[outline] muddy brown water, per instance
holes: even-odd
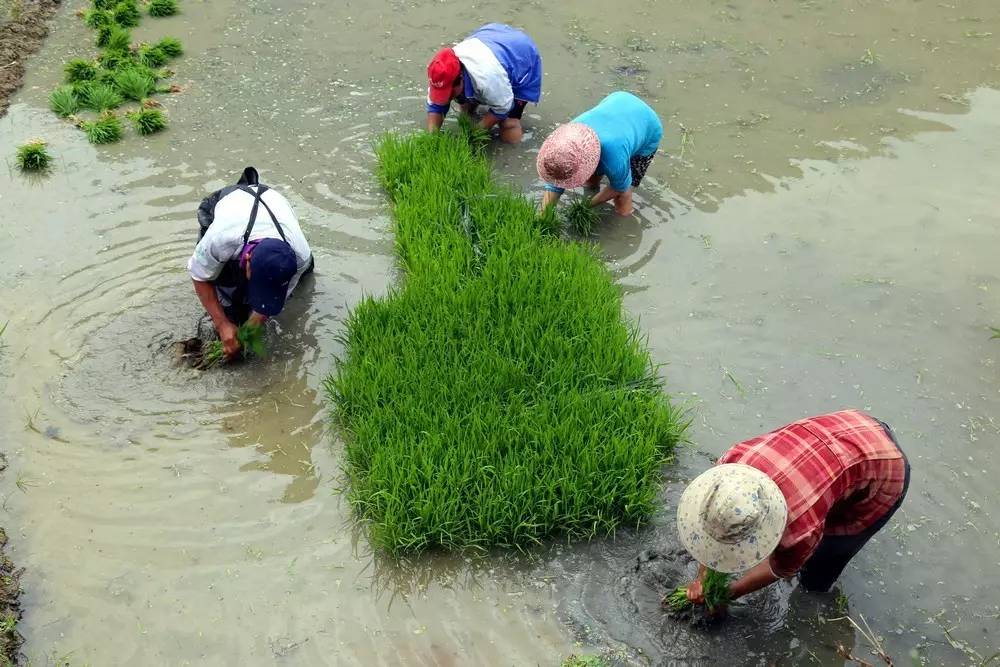
[[[841,621],[833,596],[806,596],[784,584],[737,606],[729,623],[694,629],[663,617],[658,597],[692,567],[678,551],[670,510],[684,484],[733,442],[809,414],[850,406],[866,408],[893,425],[914,465],[911,493],[898,519],[850,567],[839,584],[853,618],[867,620],[899,664],[977,664],[1000,648],[1000,520],[995,499],[1000,437],[1000,341],[989,341],[989,326],[1000,324],[1000,8],[993,2],[656,1],[494,4],[445,2],[283,3],[182,0],[183,15],[142,25],[139,36],[179,35],[189,52],[175,67],[185,92],[162,99],[173,123],[163,135],[97,148],[44,109],[63,62],[90,41],[67,3],[0,128],[3,264],[0,437],[11,464],[0,483],[13,556],[25,568],[25,654],[32,664],[265,665],[274,664],[553,665],[571,651],[608,652],[625,665],[839,665],[838,643],[871,660],[865,640]],[[422,125],[422,69],[433,49],[488,19],[526,25],[542,46],[546,75],[543,104],[528,111],[526,143],[493,151],[500,175],[537,193],[533,158],[546,131],[618,87],[643,94],[665,119],[666,142],[639,194],[636,217],[604,219],[597,238],[676,393],[695,409],[691,441],[664,479],[664,510],[647,529],[587,545],[557,545],[530,558],[500,557],[483,562],[438,557],[397,565],[373,557],[341,497],[340,447],[328,431],[321,383],[339,349],[335,338],[351,305],[393,280],[385,202],[372,177],[371,139],[383,130]],[[248,163],[293,199],[317,255],[317,272],[274,325],[272,358],[205,375],[170,363],[170,342],[193,335],[199,312],[183,266],[195,234],[194,208],[203,194],[230,181]],[[10,165],[12,146],[36,135],[49,139],[57,166],[44,180],[23,178]]]

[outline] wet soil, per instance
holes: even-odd
[[[48,33],[48,21],[61,4],[62,0],[4,0],[0,5],[0,118],[6,113],[11,95],[21,87],[25,73],[25,58],[37,51]]]
[[[20,582],[22,570],[16,567],[7,555],[6,551],[8,540],[6,530],[0,526],[0,665],[5,666],[18,664],[19,653],[23,638],[17,627],[22,615]],[[7,467],[6,457],[0,454],[0,473],[6,472]]]

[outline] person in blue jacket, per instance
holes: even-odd
[[[654,110],[639,98],[628,92],[619,91],[610,94],[597,105],[568,123],[559,126],[543,143],[536,161],[538,175],[545,183],[545,194],[542,201],[542,209],[555,204],[564,191],[586,185],[593,189],[599,189],[602,177],[607,177],[609,183],[591,198],[590,202],[593,207],[613,200],[618,215],[630,215],[633,210],[633,191],[641,182],[658,149],[663,132],[662,124]]]
[[[453,100],[457,101],[465,113],[473,113],[480,104],[488,109],[481,121],[481,126],[489,131],[498,124],[501,138],[505,143],[519,143],[523,135],[521,120],[526,103],[538,103],[541,95],[542,67],[537,47],[527,34],[504,24],[492,23],[480,28],[455,46],[442,49],[436,53],[427,68],[429,82],[427,106],[427,128],[432,132],[439,130]]]

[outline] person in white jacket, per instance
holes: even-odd
[[[487,131],[499,125],[501,139],[507,143],[519,143],[523,135],[521,120],[527,102],[538,104],[541,95],[542,67],[537,47],[527,34],[504,24],[492,23],[482,27],[454,46],[439,50],[428,65],[429,88],[427,104],[428,130],[432,132],[439,130],[453,100],[457,101],[465,113],[474,113],[479,105],[488,108],[480,123]]]

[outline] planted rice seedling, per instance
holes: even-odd
[[[155,17],[163,17],[175,15],[179,12],[176,0],[151,0],[149,7],[149,15]]]
[[[46,148],[46,142],[40,139],[35,139],[19,147],[16,152],[16,159],[18,166],[22,171],[33,172],[45,171],[50,165],[52,159]]]
[[[94,9],[101,10],[108,10],[113,9],[116,4],[117,4],[117,0],[93,0],[93,5]]]
[[[123,97],[114,86],[104,83],[96,83],[87,87],[82,97],[82,103],[85,108],[98,112],[102,112],[115,109],[123,103]]]
[[[76,58],[71,60],[64,65],[65,81],[70,84],[85,81],[89,81],[93,80],[97,77],[98,67],[94,61],[80,58]]]
[[[490,143],[492,139],[490,132],[475,122],[472,116],[463,113],[459,117],[458,121],[460,133],[467,141],[473,152],[482,152]]]
[[[141,135],[148,135],[159,131],[167,127],[167,122],[166,117],[160,109],[148,107],[144,106],[142,109],[129,113],[128,117],[132,123],[137,133]]]
[[[92,9],[85,12],[83,17],[86,25],[93,29],[98,29],[105,26],[109,26],[114,23],[114,16],[112,12],[100,9]]]
[[[146,45],[141,47],[138,52],[138,61],[143,65],[150,68],[159,68],[167,62],[169,58],[159,47]]]
[[[494,182],[487,160],[470,149],[465,135],[441,132],[405,137],[390,134],[377,141],[378,175],[392,202],[397,257],[406,281],[383,298],[368,297],[353,310],[343,335],[344,354],[324,384],[345,437],[345,468],[350,481],[349,499],[375,547],[394,555],[436,548],[481,550],[496,546],[522,548],[555,535],[586,539],[642,523],[655,508],[661,467],[686,428],[686,418],[666,397],[641,332],[623,318],[621,292],[589,246],[554,241],[543,229],[534,205],[519,193]]]
[[[109,52],[127,52],[131,44],[131,35],[129,31],[116,24],[110,24],[97,29],[97,46],[105,49]]]
[[[567,207],[564,215],[567,222],[579,235],[587,237],[592,235],[593,230],[600,218],[600,214],[591,204],[589,198],[584,197],[576,199]]]
[[[49,99],[50,109],[59,116],[65,118],[79,111],[81,105],[81,101],[72,85],[65,85],[59,87],[50,94]]]
[[[149,73],[146,68],[134,67],[128,67],[117,71],[114,75],[114,85],[125,98],[136,101],[141,101],[154,92],[156,88],[155,77]]]
[[[113,112],[107,111],[101,117],[93,121],[81,121],[80,125],[90,142],[94,144],[104,144],[117,142],[123,136],[123,128],[120,120]]]
[[[157,42],[155,46],[170,58],[175,58],[183,55],[183,46],[180,40],[176,38],[167,36]]]
[[[124,28],[132,28],[138,26],[141,20],[141,15],[136,0],[122,0],[114,6],[113,12],[114,22]]]

